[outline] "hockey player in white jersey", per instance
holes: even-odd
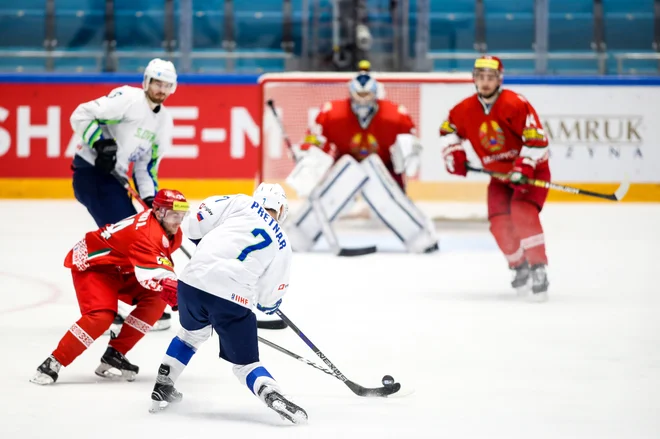
[[[158,167],[165,153],[171,148],[172,141],[173,119],[162,103],[177,89],[177,75],[172,62],[154,58],[145,69],[141,88],[126,86],[116,88],[107,95],[79,105],[72,114],[70,120],[72,128],[82,139],[76,151],[73,162],[73,188],[76,199],[85,206],[99,227],[115,223],[137,213],[124,186],[113,174],[126,178],[131,162],[133,166],[132,176],[141,198],[150,207],[158,188]],[[171,327],[170,315],[165,313],[154,327],[154,331]],[[121,323],[120,316],[114,326]],[[130,310],[119,309],[127,314]]]
[[[285,193],[280,185],[262,183],[251,197],[246,195],[216,196],[206,198],[182,225],[183,234],[198,244],[192,258],[179,277],[178,300],[181,329],[170,344],[158,372],[156,383],[152,392],[152,413],[182,399],[182,394],[175,389],[174,384],[199,347],[210,337],[214,329],[220,340],[220,357],[233,365],[233,371],[239,381],[278,414],[294,423],[306,423],[307,413],[283,395],[279,386],[259,359],[256,316],[252,311],[254,307],[267,314],[273,314],[280,306],[283,295],[288,291],[292,250],[279,223],[287,217],[288,205]]]

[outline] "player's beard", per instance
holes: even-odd
[[[166,99],[168,95],[162,92],[154,93],[150,92],[152,91],[147,91],[147,96],[151,102],[157,105],[159,105],[163,103]]]
[[[496,87],[492,92],[486,95],[487,94],[481,93],[478,89],[477,92],[479,97],[483,100],[489,100],[496,96],[499,93],[500,87]]]

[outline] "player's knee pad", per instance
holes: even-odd
[[[515,228],[516,232],[519,237],[522,248],[527,251],[533,248],[543,246],[544,244],[544,234],[539,215],[539,208],[536,204],[526,201],[522,201],[514,200],[511,204],[511,211],[512,221]]]
[[[204,342],[210,338],[212,331],[212,326],[210,325],[203,328],[196,330],[188,330],[184,328],[180,328],[176,336],[182,341],[191,347],[196,351]]]
[[[246,385],[256,396],[261,386],[266,385],[277,387],[277,384],[266,368],[262,364],[260,361],[245,365],[233,365],[233,372],[241,383]]]
[[[434,226],[429,218],[421,212],[405,194],[393,178],[378,155],[372,154],[362,162],[361,166],[369,178],[362,190],[363,197],[372,210],[387,227],[391,229],[411,253],[419,253],[437,250],[437,239]]]
[[[297,215],[288,222],[287,233],[291,239],[293,248],[298,251],[306,251],[311,249],[322,233],[322,225],[320,221],[324,220],[331,223],[352,204],[355,196],[365,184],[368,178],[363,169],[355,159],[348,155],[344,155],[335,163],[323,180],[312,192]],[[312,196],[321,212],[323,218],[319,219],[312,205]]]

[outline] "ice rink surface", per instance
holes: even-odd
[[[102,337],[70,366],[62,370],[57,384],[45,388],[27,382],[79,315],[69,273],[61,264],[66,253],[94,225],[84,209],[73,201],[0,201],[0,321],[1,359],[0,438],[192,439],[205,438],[504,438],[508,439],[575,438],[660,439],[660,205],[623,204],[548,204],[543,214],[550,265],[550,301],[540,304],[517,299],[509,286],[510,275],[486,227],[440,228],[441,252],[431,255],[404,255],[386,231],[375,228],[340,235],[340,240],[377,241],[383,252],[358,258],[338,258],[319,252],[295,255],[290,291],[281,308],[347,377],[366,387],[379,386],[383,374],[391,374],[413,393],[405,397],[382,399],[359,398],[336,379],[262,345],[262,360],[287,394],[309,413],[309,426],[294,426],[280,419],[235,379],[230,365],[217,358],[218,341],[216,335],[201,348],[176,384],[184,396],[182,403],[156,415],[148,414],[150,393],[160,361],[176,330],[148,334],[126,357],[142,369],[135,383],[104,381],[93,374],[109,338]],[[291,330],[263,331],[261,335],[315,362],[321,363],[295,334]],[[175,261],[181,269],[187,260],[179,254]]]

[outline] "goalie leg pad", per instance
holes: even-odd
[[[312,191],[310,197],[314,197],[317,205],[323,212],[329,223],[333,221],[353,203],[355,196],[367,182],[368,178],[364,170],[352,156],[344,155],[335,163],[318,187]],[[288,228],[287,233],[292,241],[293,248],[299,251],[309,251],[322,234],[323,226],[312,208],[312,203],[308,198],[305,202],[303,207],[291,222],[293,226]]]
[[[434,227],[430,219],[425,216],[404,193],[393,178],[378,155],[372,154],[360,164],[369,178],[362,190],[362,194],[365,200],[372,210],[381,220],[402,242],[411,253],[422,253],[437,250],[437,239]]]

